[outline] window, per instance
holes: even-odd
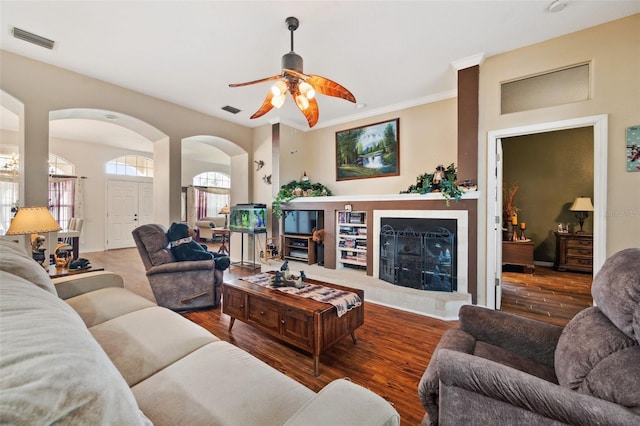
[[[66,176],[74,175],[74,165],[61,157],[50,153],[49,156],[49,174],[54,175],[68,175]]]
[[[195,205],[196,215],[198,219],[203,217],[218,216],[218,212],[226,205],[229,205],[229,201],[230,177],[224,173],[216,172],[206,172],[198,175],[193,178],[193,184],[196,190]]]
[[[111,160],[106,163],[106,173],[109,174],[144,177],[153,177],[153,160],[147,157],[132,155],[127,155]]]

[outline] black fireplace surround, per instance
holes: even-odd
[[[450,292],[457,291],[457,221],[453,219],[409,218],[386,218],[382,217],[380,226],[379,278],[395,285],[422,290]]]

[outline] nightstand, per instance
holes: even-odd
[[[562,271],[575,271],[592,273],[593,269],[593,235],[584,233],[561,233],[555,232],[556,240],[556,246],[555,269]]]

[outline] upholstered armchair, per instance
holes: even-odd
[[[158,305],[177,311],[185,311],[218,306],[221,298],[221,285],[223,281],[223,271],[215,269],[215,260],[186,261],[176,262],[168,246],[169,244],[166,234],[167,229],[163,226],[158,224],[147,224],[133,230],[132,234],[145,268],[147,277]]]
[[[459,328],[449,330],[443,335],[419,384],[419,396],[426,411],[422,425],[499,424],[553,425],[560,424],[589,425],[640,425],[640,247],[621,251],[609,258],[595,277],[592,286],[592,295],[596,306],[582,310],[564,328],[509,314],[475,306],[462,306],[459,315]]]

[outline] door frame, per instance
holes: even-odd
[[[607,181],[608,114],[603,114],[551,122],[534,124],[491,131],[488,132],[487,184],[486,237],[486,306],[493,309],[499,309],[501,289],[501,249],[502,233],[501,226],[496,226],[496,221],[502,219],[502,138],[549,132],[554,131],[585,127],[593,127],[594,159],[594,200],[593,225],[593,275],[598,272],[606,259],[606,227]]]

